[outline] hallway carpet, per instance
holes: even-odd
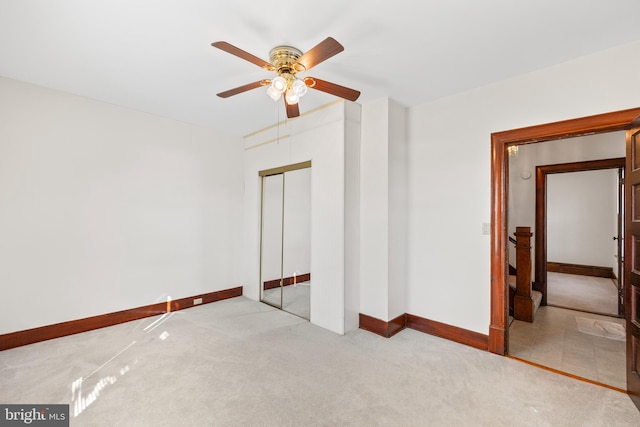
[[[239,297],[170,314],[0,352],[0,403],[70,403],[71,426],[484,426],[640,426],[640,414],[625,394],[562,376],[513,360],[407,329],[388,340],[360,329],[341,336],[308,323],[300,318],[243,297]]]
[[[570,309],[613,316],[618,316],[618,291],[613,279],[551,272],[547,273],[548,290],[547,303],[550,305]]]

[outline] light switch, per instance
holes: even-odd
[[[482,223],[482,234],[485,235],[489,235],[490,233],[491,228],[490,227],[490,223]]]

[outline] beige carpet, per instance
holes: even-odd
[[[639,426],[640,414],[626,394],[549,372],[517,361],[408,329],[388,339],[358,329],[341,337],[302,319],[259,302],[240,297],[179,311],[161,320],[152,318],[0,352],[0,403],[71,403],[71,426],[154,426],[495,426]]]
[[[547,272],[547,304],[549,305],[587,312],[616,316],[618,315],[618,310],[617,289],[614,283],[611,279],[559,273]]]

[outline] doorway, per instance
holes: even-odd
[[[536,290],[544,293],[545,302],[537,311],[531,322],[515,320],[510,325],[507,353],[512,357],[622,390],[626,389],[625,368],[625,344],[624,321],[618,317],[618,292],[613,273],[618,274],[618,246],[613,237],[618,235],[618,171],[625,168],[625,154],[625,132],[611,132],[606,134],[588,135],[520,147],[518,156],[509,157],[510,178],[509,187],[509,227],[534,225]],[[535,179],[529,180],[528,170],[535,170]]]
[[[489,352],[504,355],[508,345],[508,254],[508,223],[507,219],[508,199],[508,174],[507,147],[516,146],[591,134],[627,130],[631,128],[632,121],[640,115],[640,108],[626,110],[524,128],[492,133],[491,198],[491,306],[489,337]]]
[[[548,272],[615,279],[609,284],[617,286],[617,290],[603,289],[601,293],[596,286],[592,286],[591,299],[586,294],[584,301],[576,307],[566,307],[612,316],[623,316],[623,305],[622,292],[623,282],[621,272],[622,268],[623,202],[621,188],[625,165],[625,157],[536,166],[535,241],[535,288],[543,293],[542,305],[562,305],[563,293],[556,288],[550,290]],[[624,153],[624,133],[619,132],[608,134],[614,137],[602,142],[612,146],[620,144],[620,151]],[[598,134],[586,138],[599,138]]]
[[[633,243],[638,241],[638,227],[640,215],[633,217],[634,207],[640,206],[634,198],[639,193],[640,184],[640,160],[636,153],[640,153],[640,108],[626,110],[507,131],[492,134],[491,181],[491,321],[489,333],[489,351],[504,355],[508,347],[508,283],[507,256],[508,222],[506,216],[506,211],[508,204],[508,172],[507,151],[509,147],[584,135],[624,130],[626,134],[626,156],[627,182],[625,186],[625,253],[629,255],[634,247]],[[624,264],[626,310],[625,314],[626,326],[627,391],[640,409],[640,381],[637,368],[640,364],[640,332],[638,312],[635,301],[639,300],[640,275],[634,276],[636,270],[640,271],[636,262],[636,256],[640,251],[636,251],[631,254],[631,261]]]
[[[260,278],[260,298],[262,302],[310,321],[311,281],[311,250],[311,162],[309,161],[259,172],[262,182],[261,189]]]

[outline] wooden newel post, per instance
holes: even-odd
[[[531,274],[531,240],[532,234],[529,227],[516,227],[516,268],[517,272],[516,279],[516,294],[514,300],[514,319],[524,321],[533,322],[534,312],[534,303],[531,293],[532,289]]]

